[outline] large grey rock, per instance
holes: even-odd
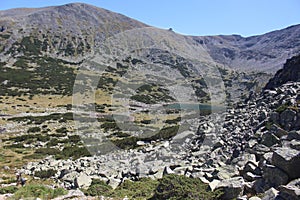
[[[289,179],[288,175],[280,169],[274,166],[270,165],[266,165],[263,170],[263,176],[264,178],[268,183],[271,187],[275,187],[276,188],[281,185],[287,184]]]
[[[224,193],[221,197],[221,199],[226,200],[231,200],[235,198],[236,198],[243,193],[245,183],[243,178],[241,177],[236,177],[225,180],[222,180],[216,187],[216,189],[221,189]]]
[[[280,140],[277,136],[270,132],[265,132],[264,134],[263,132],[262,138],[262,142],[260,142],[268,147],[270,147],[274,145],[279,143],[280,141]]]
[[[300,131],[290,131],[288,134],[286,139],[289,140],[295,140],[293,139],[297,140],[300,140]]]
[[[264,178],[260,178],[253,182],[252,187],[251,189],[257,193],[262,193],[269,189],[270,187]]]
[[[271,132],[279,138],[283,137],[281,136],[287,135],[288,132],[282,128],[278,125],[277,124],[273,124],[270,128],[270,132]]]
[[[281,147],[283,148],[279,148],[275,151],[274,152],[272,158],[272,164],[286,172],[290,179],[290,180],[298,178],[300,178],[300,170],[295,170],[299,168],[300,164],[300,151],[286,147]]]
[[[86,189],[91,185],[92,181],[91,177],[84,173],[80,173],[78,177],[75,178],[75,187],[80,188]]]
[[[288,185],[284,186],[280,186],[279,189],[280,192],[279,195],[280,196],[284,199],[289,200],[299,200],[300,198],[300,179],[298,179],[291,181]]]
[[[290,147],[293,149],[300,151],[300,139],[299,141],[297,140],[292,140],[290,143]]]
[[[79,176],[79,173],[75,171],[74,171],[67,173],[61,178],[62,180],[70,183],[74,183],[75,178]]]
[[[292,125],[296,120],[296,113],[297,115],[296,111],[289,109],[287,109],[281,113],[280,116],[280,123],[286,130],[290,130],[290,129]]]
[[[108,184],[114,189],[118,187],[120,185],[121,181],[120,179],[111,178],[110,177],[109,182]]]
[[[264,193],[262,199],[263,200],[268,200],[275,199],[278,194],[279,191],[274,188],[271,188],[265,192]]]

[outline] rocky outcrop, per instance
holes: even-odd
[[[270,81],[266,84],[265,89],[273,89],[280,86],[285,83],[290,82],[288,81],[295,82],[300,81],[300,55],[299,55],[292,57],[293,58],[287,60],[287,61],[284,65],[283,69],[278,70],[274,77],[270,79]]]

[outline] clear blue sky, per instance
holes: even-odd
[[[161,28],[168,28],[172,27],[174,31],[180,33],[188,35],[207,35],[230,34],[239,34],[245,36],[255,35],[265,33],[274,30],[281,29],[294,24],[300,24],[300,0],[81,0],[80,2],[91,4],[100,7],[123,14],[143,22],[147,24]],[[19,7],[40,7],[54,5],[60,5],[77,1],[67,0],[1,0],[0,5],[0,10]]]

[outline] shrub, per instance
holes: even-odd
[[[57,172],[56,170],[50,169],[49,170],[45,170],[37,171],[35,172],[34,176],[37,177],[44,179],[50,178],[50,177],[54,176]]]
[[[172,175],[167,175],[163,177],[163,178],[159,180],[159,184],[155,191],[155,195],[150,199],[163,200],[168,199],[177,200],[190,199],[213,200],[218,199],[221,194],[222,193],[218,190],[211,192],[206,184],[202,183],[200,179],[196,178],[190,178],[185,176],[170,174]]]
[[[158,180],[153,180],[150,178],[143,178],[137,181],[133,181],[127,180],[123,182],[120,186],[116,188],[110,196],[115,197],[120,197],[124,198],[126,196],[131,199],[147,199],[151,198],[154,194],[157,186],[158,186],[159,183]]]
[[[0,189],[0,194],[6,194],[10,193],[11,194],[15,193],[18,189],[18,187],[16,186],[9,186],[1,188]]]
[[[104,195],[108,196],[112,191],[112,187],[105,183],[104,181],[96,179],[93,179],[91,184],[88,189],[84,190],[83,191],[85,195],[96,196]]]
[[[30,128],[29,128],[27,132],[30,133],[34,133],[42,131],[41,130],[41,128],[39,127],[32,127]]]
[[[61,188],[59,188],[53,189],[42,185],[30,184],[32,185],[27,185],[21,188],[14,194],[13,199],[17,199],[32,198],[51,199],[59,196],[64,195],[68,192],[67,191]]]

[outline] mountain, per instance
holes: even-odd
[[[4,53],[13,56],[23,51],[19,46],[27,42],[26,40],[34,41],[33,44],[40,44],[37,51],[31,51],[31,53],[36,53],[40,52],[67,60],[80,61],[89,56],[106,40],[112,36],[127,30],[142,29],[147,30],[150,26],[127,17],[123,15],[82,3],[72,3],[61,6],[32,9],[33,8],[22,8],[0,11],[0,41],[1,39],[0,50],[2,56]],[[181,39],[176,42],[185,44],[187,39],[195,42],[188,42],[192,47],[197,49],[201,48],[201,54],[208,54],[210,61],[234,69],[238,69],[242,71],[251,71],[274,72],[281,68],[286,59],[291,57],[300,51],[300,25],[295,25],[282,30],[275,31],[261,35],[249,37],[245,38],[237,35],[201,36],[186,36],[175,39]],[[157,39],[161,34],[165,34],[167,30],[164,31],[151,27],[157,34],[154,42],[158,43]]]
[[[29,8],[22,8],[12,9],[0,12],[1,43],[0,50],[14,55],[21,50],[19,47],[24,41],[26,44],[26,39],[34,40],[33,45],[39,43],[40,47],[36,51],[32,51],[29,53],[37,53],[40,51],[55,56],[68,57],[72,56],[74,58],[83,56],[92,53],[94,47],[99,45],[104,39],[123,31],[135,28],[147,27],[147,25],[120,14],[116,13],[90,5],[79,3],[72,3],[61,6],[40,8],[33,9]]]
[[[216,36],[207,36],[193,37],[196,41],[205,47],[213,59],[218,62],[228,66],[234,69],[238,69],[242,71],[250,71],[255,70],[262,71],[275,72],[280,69],[287,59],[299,53],[300,51],[300,25],[294,25],[281,30],[273,31],[262,35],[247,37],[245,38],[238,35],[232,35],[226,36],[222,35]]]
[[[11,198],[38,198],[50,198],[65,193],[62,186],[70,193],[57,199],[96,199],[97,195],[117,198],[167,199],[172,197],[206,199],[299,199],[299,184],[300,172],[296,170],[300,164],[299,51],[299,25],[257,36],[245,38],[236,35],[226,36],[187,36],[149,26],[125,16],[86,4],[77,3],[60,6],[34,9],[24,8],[0,11],[0,158],[0,193],[15,193]],[[24,188],[15,186],[16,173],[29,179]],[[282,68],[274,76],[268,72],[274,72],[278,68]],[[0,199],[8,197],[0,194]]]

